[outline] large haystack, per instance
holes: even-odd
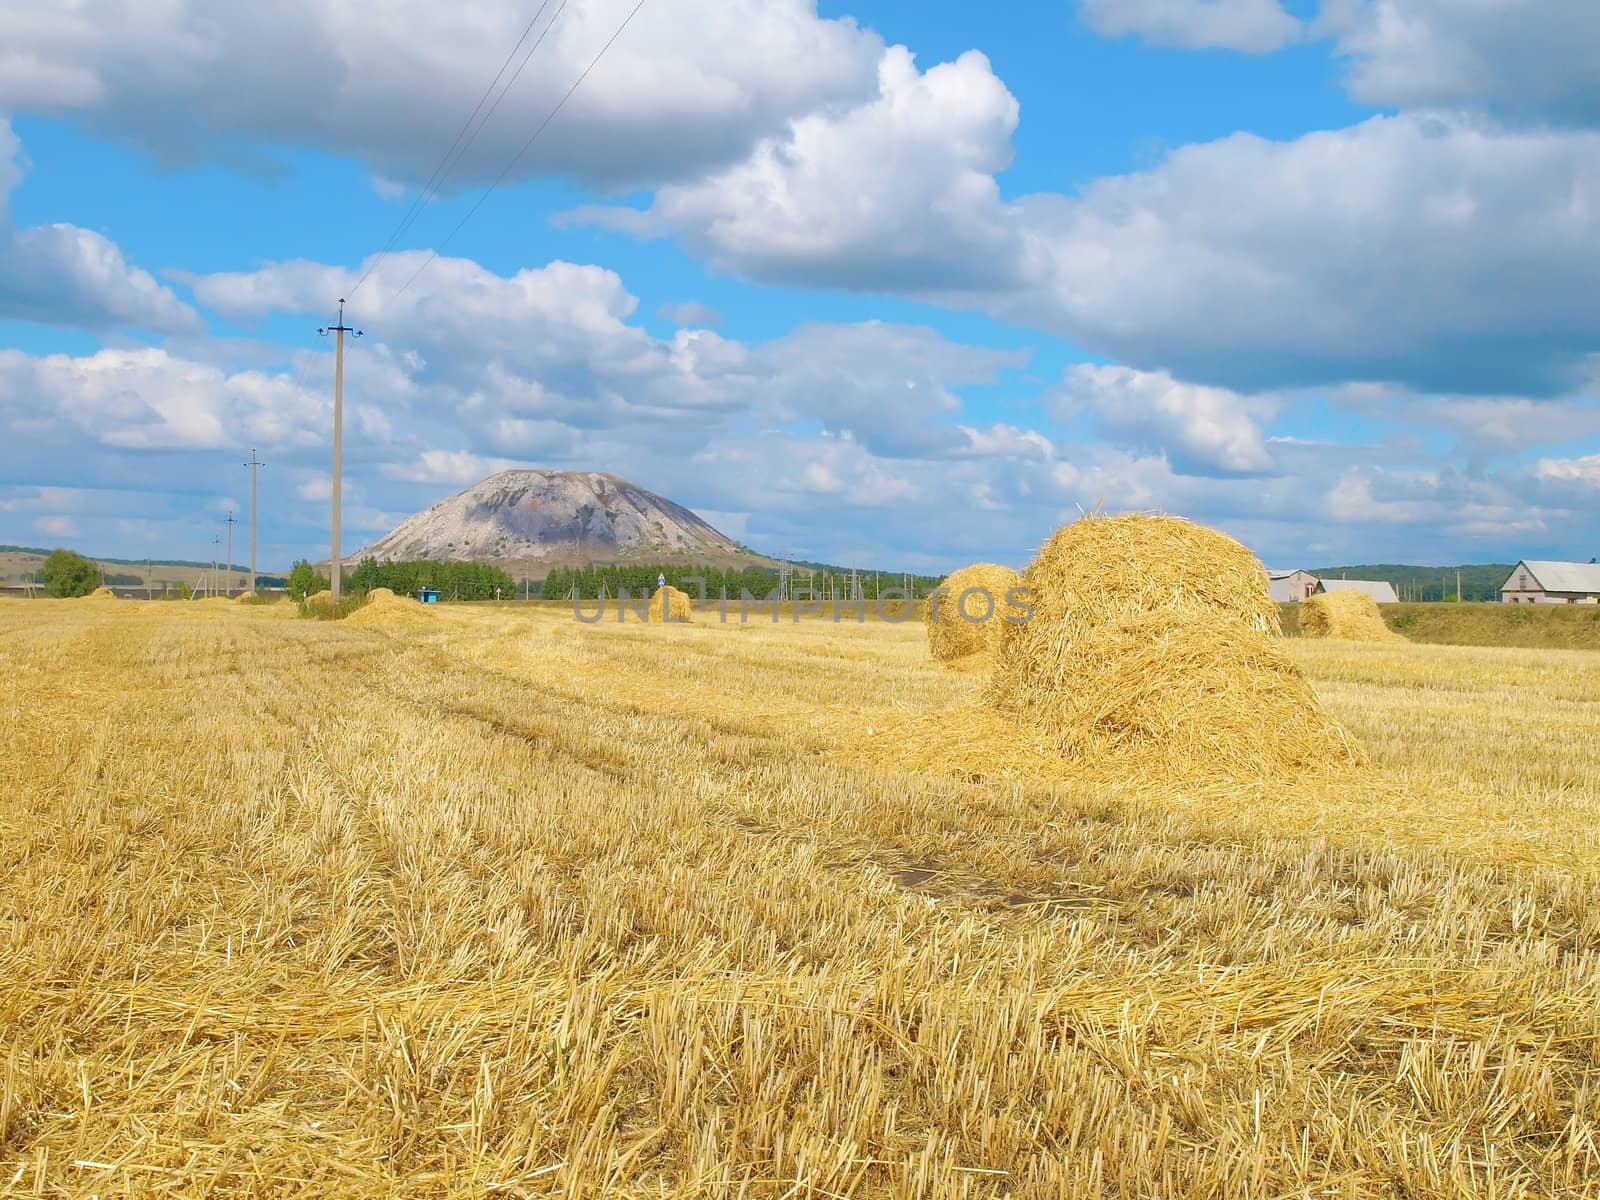
[[[1365,593],[1353,588],[1315,594],[1302,604],[1299,617],[1301,633],[1307,638],[1325,638],[1372,642],[1403,642],[1408,640],[1387,626],[1375,601]]]
[[[652,595],[649,610],[649,621],[654,622],[669,620],[676,622],[692,621],[693,615],[690,597],[685,593],[669,585],[659,589]]]
[[[937,713],[881,728],[863,750],[867,757],[913,770],[1042,781],[1078,781],[1144,790],[1234,787],[1358,761],[1360,750],[1320,707],[1303,675],[1284,652],[1276,607],[1268,596],[1266,573],[1247,549],[1223,534],[1168,515],[1090,516],[1057,531],[1022,577],[1034,615],[1025,624],[1002,623],[1002,639],[988,681],[973,696]]]
[[[940,584],[943,594],[930,597],[923,615],[931,657],[942,662],[952,662],[976,655],[990,655],[999,647],[1006,617],[1019,618],[1024,611],[1009,602],[1009,592],[1021,586],[1021,577],[1011,568],[990,563],[977,563],[954,572]]]
[[[379,587],[368,592],[364,603],[344,618],[344,624],[360,627],[389,627],[423,628],[434,625],[436,616],[432,607],[412,598],[399,596],[389,588]]]
[[[1057,531],[1023,575],[1035,613],[1029,623],[1004,626],[1004,641],[982,700],[999,720],[1017,723],[1033,745],[1087,769],[1105,767],[1132,775],[1243,780],[1267,777],[1348,760],[1354,751],[1344,732],[1319,708],[1309,685],[1280,645],[1278,615],[1262,567],[1246,547],[1218,532],[1166,514],[1087,517]]]

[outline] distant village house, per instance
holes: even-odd
[[[1303,570],[1279,570],[1268,568],[1269,592],[1271,599],[1279,603],[1290,602],[1299,602],[1309,598],[1316,590],[1318,579],[1313,575]]]
[[[1507,603],[1587,604],[1600,603],[1600,564],[1536,560],[1523,560],[1517,564],[1501,588],[1501,601]]]

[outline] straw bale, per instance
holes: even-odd
[[[1371,642],[1406,642],[1404,636],[1390,629],[1384,621],[1376,603],[1369,595],[1353,588],[1315,594],[1303,603],[1300,610],[1300,627],[1303,635],[1309,638],[1327,638]]]
[[[693,621],[693,615],[690,597],[680,590],[669,585],[659,589],[652,595],[649,612],[649,621],[661,621],[666,618],[675,621]],[[663,617],[663,593],[665,593],[666,617]]]
[[[1011,568],[990,563],[977,563],[961,569],[946,577],[940,586],[946,594],[930,598],[923,614],[930,654],[935,660],[950,663],[977,655],[989,656],[998,648],[1006,618],[1018,619],[1024,612],[1008,600],[1008,593],[1022,585],[1020,575]],[[962,597],[972,589],[977,591],[968,597],[963,608]]]
[[[368,592],[364,603],[344,619],[345,624],[360,627],[397,627],[420,628],[429,627],[435,623],[435,615],[431,607],[409,597],[402,597],[386,587],[377,587]]]
[[[982,697],[996,714],[1025,723],[1057,754],[1087,763],[1102,758],[1160,774],[1215,775],[1233,779],[1269,776],[1349,759],[1351,743],[1335,722],[1321,711],[1307,681],[1280,645],[1278,611],[1268,592],[1265,571],[1247,548],[1220,532],[1169,515],[1140,514],[1115,517],[1087,516],[1053,535],[1024,575],[1035,617],[1025,624],[1006,625],[1001,653]]]
[[[1270,779],[1357,761],[1360,749],[1319,706],[1308,683],[1284,650],[1264,571],[1250,552],[1228,536],[1173,516],[1144,514],[1115,517],[1088,516],[1055,532],[1022,577],[1034,615],[1024,623],[1002,623],[1002,639],[988,681],[969,698],[928,718],[914,718],[868,752],[917,769],[1026,779],[1229,784]]]

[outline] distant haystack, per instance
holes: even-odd
[[[379,587],[369,591],[363,604],[344,618],[344,624],[358,627],[417,628],[431,627],[437,623],[433,607],[407,597],[400,597],[389,588]]]
[[[1023,611],[1008,601],[1009,594],[1021,585],[1021,576],[1011,568],[990,563],[976,563],[952,573],[940,585],[941,594],[930,598],[924,616],[930,654],[936,661],[953,662],[974,655],[991,654],[998,648],[1007,616],[1016,620]]]
[[[669,585],[657,590],[651,597],[649,612],[649,620],[653,622],[670,620],[676,622],[693,621],[693,612],[690,597],[685,593]]]
[[[1373,642],[1406,642],[1405,638],[1387,626],[1374,599],[1363,591],[1352,589],[1341,589],[1314,595],[1304,602],[1300,614],[1301,633],[1308,638],[1324,638]]]
[[[1323,712],[1298,667],[1285,655],[1264,571],[1247,548],[1219,532],[1165,514],[1112,517],[1089,516],[1057,531],[1022,576],[1034,613],[1026,623],[1002,623],[1002,640],[987,685],[968,701],[875,739],[871,753],[913,769],[1040,779],[1089,780],[1151,786],[1232,785],[1273,779],[1357,761],[1361,753],[1336,722]]]
[[[329,589],[324,589],[306,596],[304,602],[310,605],[332,605],[332,595]]]
[[[103,585],[96,588],[84,598],[101,601],[110,600],[118,600],[119,598],[113,590]]]

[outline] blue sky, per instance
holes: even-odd
[[[1017,563],[1079,509],[1166,509],[1226,528],[1275,565],[1587,558],[1597,552],[1600,416],[1594,386],[1600,251],[1600,21],[1581,0],[1087,0],[982,11],[956,3],[648,0],[556,119],[519,159],[517,151],[632,9],[634,0],[554,2],[533,24],[544,40],[392,253],[376,259],[539,6],[492,0],[464,7],[384,0],[359,12],[314,0],[257,10],[90,0],[60,12],[0,5],[0,542],[72,545],[99,555],[205,557],[229,510],[244,517],[249,449],[262,454],[262,564],[327,553],[332,365],[322,326],[343,294],[366,335],[348,356],[344,545],[373,541],[405,515],[498,469],[518,465],[614,471],[691,506],[758,550],[930,571],[981,558]]]

